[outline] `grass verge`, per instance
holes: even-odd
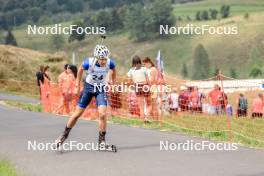
[[[7,103],[6,104],[11,106],[19,108],[25,110],[35,112],[43,112],[42,106],[39,104],[33,104],[27,103],[16,101],[7,100],[3,102]]]
[[[0,176],[17,176],[19,175],[15,169],[8,161],[4,159],[0,159]]]
[[[232,126],[231,130],[228,129],[226,123],[226,117],[216,117],[201,115],[186,115],[188,114],[175,117],[166,118],[161,122],[153,121],[149,124],[144,124],[141,120],[137,119],[131,119],[114,116],[111,119],[113,123],[126,125],[134,127],[153,129],[162,131],[166,131],[177,132],[191,136],[201,137],[207,139],[217,141],[221,141],[238,143],[241,145],[249,147],[264,149],[263,130],[260,126],[264,126],[264,119],[231,119]]]

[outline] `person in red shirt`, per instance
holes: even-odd
[[[190,110],[189,109],[189,102],[190,98],[188,97],[190,97],[190,93],[187,87],[183,86],[181,86],[180,89],[181,91],[179,95],[178,102],[179,100],[179,105],[180,109],[182,112]]]
[[[215,114],[219,114],[220,112],[220,104],[219,99],[221,96],[221,90],[220,92],[219,87],[216,83],[214,86],[214,89],[209,92],[208,97],[209,102],[211,106],[212,107]]]
[[[63,114],[64,110],[65,110],[68,115],[70,112],[70,108],[69,104],[71,100],[73,92],[72,87],[73,83],[75,79],[73,74],[72,74],[70,69],[70,65],[66,64],[64,68],[65,70],[64,72],[59,75],[58,80],[61,96],[61,99],[60,104],[56,110],[55,112],[59,114]]]
[[[257,99],[256,97],[253,101],[252,108],[252,118],[259,117],[257,118],[261,118],[263,115],[264,100],[263,95],[262,93],[261,93],[259,93]]]
[[[193,87],[193,89],[190,95],[190,104],[192,112],[197,112],[201,113],[202,111],[202,99],[205,98],[204,94],[203,94],[198,91],[198,87]]]
[[[218,99],[220,107],[220,110],[221,114],[225,114],[226,112],[226,108],[228,104],[228,98],[225,92],[220,90],[222,89],[219,87],[219,90],[221,94],[220,95]]]

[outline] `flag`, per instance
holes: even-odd
[[[159,49],[158,54],[156,60],[157,64],[158,74],[158,79],[157,77],[158,81],[163,80],[164,74],[164,67],[163,58]]]

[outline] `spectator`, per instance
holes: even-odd
[[[209,92],[208,96],[208,100],[212,109],[214,115],[215,114],[219,114],[220,112],[220,103],[219,98],[222,96],[220,91],[219,88],[220,88],[216,83],[214,86],[214,89]]]
[[[76,65],[69,65],[69,70],[70,68],[71,72],[76,79],[77,77],[77,75],[78,69]]]
[[[49,69],[50,67],[49,66],[45,66],[44,69],[43,73],[44,79],[44,83],[46,95],[46,97],[49,97],[50,93],[50,82],[51,80],[49,74]]]
[[[46,78],[50,81],[51,79],[50,80],[49,69],[50,67],[49,66],[45,66],[44,68],[44,72],[43,76]]]
[[[144,107],[145,109],[145,104],[147,104],[147,106],[150,106],[149,98],[150,96],[149,83],[148,73],[146,68],[142,66],[141,58],[138,56],[134,56],[132,59],[132,67],[127,74],[128,79],[129,82],[134,84],[137,98],[137,101],[139,105],[140,113],[140,117],[145,120],[144,121],[145,123],[149,123],[148,117],[150,112],[148,110],[145,114]]]
[[[245,117],[247,116],[248,102],[246,98],[245,98],[243,93],[241,93],[240,92],[239,97],[237,101],[237,106],[238,104],[237,111],[237,117]]]
[[[75,111],[75,107],[77,106],[77,102],[78,102],[79,95],[73,93],[74,91],[73,92],[75,85],[75,81],[77,77],[78,68],[74,65],[70,65],[68,66],[70,70],[70,72],[68,72],[74,76],[74,79],[71,79],[70,89],[71,91],[70,90],[71,94],[69,96],[69,101],[72,100],[71,106],[72,104],[71,110],[74,111]]]
[[[151,112],[154,118],[158,119],[158,106],[157,102],[158,92],[157,82],[158,74],[157,67],[156,69],[155,65],[149,57],[146,57],[143,61],[145,67],[147,68],[148,72],[149,81],[151,88],[150,87],[151,96],[149,97],[150,99],[151,105],[147,107],[148,109],[147,111]]]
[[[41,101],[41,92],[40,83],[42,83],[43,85],[44,81],[44,67],[45,66],[41,65],[38,72],[36,72],[37,84],[39,88],[40,99]]]
[[[218,99],[220,107],[220,110],[221,114],[225,114],[226,113],[226,109],[228,102],[228,98],[226,94],[222,91],[221,92],[221,88],[219,86],[220,95]]]
[[[50,93],[50,82],[51,80],[49,74],[49,68],[51,67],[48,66],[46,66],[45,65],[43,74],[44,78],[44,83],[46,95],[46,97],[49,97]]]
[[[63,114],[65,108],[67,114],[71,113],[70,112],[70,109],[69,104],[71,100],[73,91],[72,86],[75,79],[74,80],[74,76],[71,70],[70,69],[70,65],[68,64],[67,63],[64,67],[64,72],[59,75],[58,79],[61,96],[61,101],[58,107],[55,112],[59,114]]]
[[[258,118],[263,116],[263,105],[264,107],[263,99],[263,95],[264,94],[260,93],[258,94],[258,98],[257,96],[253,101],[252,108],[252,118],[258,117]]]
[[[169,95],[168,91],[165,91],[161,93],[162,106],[161,107],[162,115],[169,116],[170,105],[169,104]]]
[[[179,104],[179,94],[177,93],[177,89],[175,88],[174,87],[172,91],[169,95],[169,98],[170,112],[178,112]]]
[[[193,89],[190,95],[190,105],[192,112],[197,112],[202,113],[202,99],[206,98],[204,97],[206,96],[202,93],[198,92],[198,87],[193,87]]]
[[[49,73],[48,72],[49,66],[45,66],[44,68],[43,75],[44,79],[44,83],[42,84],[40,81],[41,86],[42,100],[42,102],[44,109],[45,112],[51,112],[51,103],[50,99],[51,89]]]
[[[226,106],[226,112],[227,116],[231,116],[229,117],[233,116],[233,109],[232,105],[228,104]]]
[[[189,98],[190,94],[187,88],[188,87],[182,86],[180,88],[181,91],[179,95],[179,104],[180,110],[184,112],[184,111],[188,111],[189,109]]]

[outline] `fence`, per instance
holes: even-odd
[[[165,129],[169,128],[174,130],[187,132],[195,135],[205,133],[209,138],[213,138],[220,134],[226,135],[227,139],[238,142],[247,141],[246,143],[254,143],[255,146],[264,146],[264,119],[252,119],[251,117],[254,101],[257,97],[258,93],[262,93],[263,80],[238,80],[217,75],[218,76],[205,80],[194,81],[178,80],[171,78],[167,78],[166,85],[173,89],[177,89],[178,99],[178,111],[172,111],[175,109],[170,109],[171,101],[171,92],[163,92],[144,100],[148,106],[144,106],[144,115],[147,111],[147,107],[152,107],[149,116],[152,124],[157,123]],[[142,121],[144,120],[140,113],[139,103],[134,91],[120,92],[118,91],[108,92],[108,101],[109,105],[107,111],[108,117],[113,116],[134,120]],[[62,101],[62,96],[58,84],[54,83],[47,85],[41,85],[41,101],[45,112],[55,113]],[[29,93],[35,94],[39,91],[35,82],[19,82],[7,80],[0,80],[1,88],[11,86],[15,89],[25,91]],[[219,105],[220,110],[218,114],[213,111],[208,100],[209,93],[213,88],[216,83],[220,86],[223,97],[222,101]],[[237,118],[238,98],[240,93],[244,93],[248,101],[247,116],[245,117]],[[83,114],[83,118],[90,119],[96,119],[98,115],[94,98]],[[198,87],[200,95],[205,95],[199,100],[201,103],[198,108],[192,108],[191,92],[193,87]],[[67,113],[64,106],[63,114],[67,115],[71,114],[74,110],[80,95],[72,95],[69,99],[69,108],[71,112]],[[118,85],[125,81],[120,77]],[[180,98],[185,96],[190,96],[184,101]],[[233,112],[226,111],[231,107]],[[182,89],[182,86],[188,87],[188,89]],[[224,96],[228,97],[225,100]]]

